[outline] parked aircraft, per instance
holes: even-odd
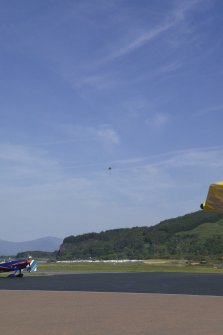
[[[30,257],[31,258],[20,260],[16,260],[0,263],[0,273],[11,272],[15,271],[7,277],[13,278],[20,277],[20,278],[24,276],[23,275],[22,271],[26,271],[31,272],[37,271],[37,262]]]

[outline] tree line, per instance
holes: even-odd
[[[57,254],[57,259],[63,260],[72,259],[139,259],[162,258],[194,259],[223,258],[223,214],[213,213],[200,211],[171,219],[163,221],[156,225],[151,227],[146,226],[142,227],[125,228],[109,230],[98,233],[91,233],[75,236],[69,236],[65,238]]]

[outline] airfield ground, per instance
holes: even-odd
[[[223,297],[172,295],[150,294],[108,293],[78,292],[16,291],[1,291],[1,303],[0,326],[1,334],[8,335],[16,334],[21,335],[31,334],[38,335],[125,335],[223,335],[223,321],[222,317]]]
[[[88,272],[182,272],[205,273],[223,273],[223,261],[216,261],[212,260],[208,262],[199,262],[184,260],[151,259],[149,260],[140,261],[134,262],[95,262],[86,262],[82,261],[80,262],[44,263],[38,263],[38,273],[42,273],[50,271],[57,271],[61,272],[65,271]]]
[[[0,316],[0,333],[6,335],[11,335],[15,333],[19,335],[76,335],[176,335],[223,335],[223,274],[215,274],[162,272],[122,273],[78,273],[54,275],[51,271],[50,275],[38,276],[26,276],[22,279],[0,278],[1,311]]]

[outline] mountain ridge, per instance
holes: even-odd
[[[201,211],[195,212],[174,218],[165,220],[153,226],[114,229],[100,232],[101,233],[91,233],[74,236],[73,235],[66,237],[60,247],[58,254],[58,259],[135,259],[164,258],[191,258],[196,259],[212,257],[223,258],[223,214]]]
[[[34,251],[39,250],[41,251],[52,252],[59,249],[60,245],[63,241],[63,239],[51,236],[46,236],[46,237],[20,242],[16,242],[8,241],[0,239],[0,255],[5,256],[10,256],[15,255],[20,252],[29,251]]]

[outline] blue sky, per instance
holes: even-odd
[[[1,239],[19,241],[50,235],[61,237],[116,228],[157,224],[161,220],[196,211],[205,198],[209,184],[223,179],[223,149],[222,134],[223,110],[223,31],[222,24],[223,2],[219,0],[139,0],[62,0],[17,1],[11,0],[0,4],[0,176],[0,201]]]

